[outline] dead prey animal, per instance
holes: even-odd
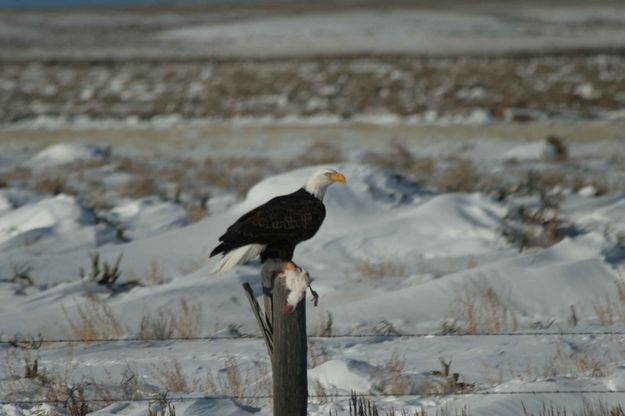
[[[312,279],[307,271],[301,268],[291,261],[285,261],[270,259],[264,265],[262,270],[263,284],[266,287],[273,287],[273,280],[277,278],[285,278],[285,285],[289,291],[287,298],[287,302],[284,308],[284,313],[288,314],[292,313],[305,296],[307,289],[311,291],[313,305],[317,307],[319,295],[311,286]]]

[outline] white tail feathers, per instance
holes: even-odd
[[[228,271],[238,264],[241,264],[251,260],[258,256],[267,246],[260,244],[251,244],[237,248],[227,253],[211,271],[211,274],[214,274]]]

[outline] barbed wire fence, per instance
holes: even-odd
[[[112,343],[131,342],[174,342],[223,341],[246,340],[264,340],[261,335],[252,334],[230,335],[221,335],[190,337],[130,337],[108,338],[86,338],[81,339],[73,338],[56,338],[46,339],[38,336],[15,334],[5,339],[0,333],[0,346],[4,345],[16,348],[27,348],[36,349],[46,344]],[[308,335],[308,339],[338,339],[361,338],[386,338],[390,339],[403,338],[443,338],[466,337],[533,337],[544,336],[548,337],[555,336],[620,336],[625,337],[625,331],[616,331],[602,330],[600,331],[527,331],[505,332],[457,333],[433,332],[399,333],[366,333],[319,335]]]
[[[0,350],[16,349],[37,350],[46,345],[53,346],[83,344],[133,343],[208,342],[229,342],[249,340],[262,342],[263,336],[254,334],[201,336],[197,337],[171,337],[163,338],[141,337],[81,339],[63,338],[44,338],[40,335],[36,336],[17,334],[5,337],[0,334]],[[544,331],[535,331],[460,333],[428,332],[400,333],[369,333],[318,335],[309,335],[311,340],[369,338],[386,339],[415,338],[430,339],[464,337],[594,337],[598,336],[625,337],[625,331],[602,330],[598,331]],[[618,388],[610,389],[550,389],[528,390],[495,390],[487,387],[481,390],[454,391],[400,394],[379,392],[373,393],[357,393],[361,397],[370,398],[393,397],[397,398],[404,397],[482,396],[554,395],[625,395],[625,389]],[[237,395],[201,395],[193,394],[172,396],[162,392],[149,397],[133,398],[121,397],[95,398],[84,398],[85,403],[107,405],[118,403],[153,403],[163,400],[174,403],[201,400],[273,400],[272,394]],[[33,406],[45,404],[66,406],[71,397],[66,399],[30,399],[0,400],[0,405]],[[311,400],[345,400],[355,397],[353,393],[308,394]]]

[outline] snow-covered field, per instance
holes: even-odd
[[[310,335],[341,335],[337,338],[310,338],[310,395],[339,394],[339,398],[312,397],[310,415],[326,415],[330,409],[345,412],[350,391],[374,395],[380,409],[467,409],[474,415],[522,414],[523,406],[533,412],[545,403],[572,410],[581,408],[586,401],[623,402],[625,386],[623,335],[594,335],[587,332],[624,331],[625,225],[625,150],[621,133],[580,124],[577,137],[561,139],[568,151],[563,155],[545,140],[523,140],[536,126],[520,124],[502,137],[487,128],[474,130],[463,139],[441,136],[439,128],[353,124],[322,126],[204,126],[202,138],[191,127],[166,140],[141,129],[47,131],[58,143],[40,139],[42,131],[18,129],[4,131],[0,197],[0,284],[2,339],[27,347],[29,339],[122,339],[112,343],[43,344],[39,349],[17,349],[8,342],[1,345],[4,365],[0,371],[1,400],[65,400],[65,385],[81,386],[96,414],[144,415],[153,396],[168,390],[178,414],[271,415],[271,408],[265,399],[226,400],[205,398],[217,394],[255,396],[270,394],[270,373],[263,340],[245,336],[258,333],[240,284],[247,281],[260,293],[259,264],[251,264],[222,275],[209,275],[215,261],[207,256],[226,226],[245,212],[273,196],[299,188],[318,162],[342,171],[348,179],[347,186],[333,186],[326,195],[327,219],[317,235],[297,248],[295,260],[312,274],[321,304],[307,309]],[[2,404],[0,412],[12,415],[46,414],[52,407],[64,413],[63,405]],[[108,263],[109,273],[118,259],[120,276],[113,284],[98,284]],[[440,375],[442,360],[451,364],[457,383]],[[38,359],[38,375],[25,378],[25,365]],[[61,140],[103,134],[110,140]],[[135,341],[134,338],[176,338],[169,341]],[[447,334],[398,338],[398,334]],[[116,398],[146,400],[108,404]],[[94,270],[92,254],[98,253],[99,271]],[[517,335],[471,335],[506,331]],[[224,339],[179,340],[206,336]],[[340,130],[339,139],[323,139]],[[580,394],[586,390],[605,392],[601,394]],[[557,335],[577,331],[583,335]]]
[[[301,4],[276,7],[159,8],[134,10],[2,11],[0,15],[0,289],[0,416],[81,414],[147,416],[169,401],[178,415],[271,416],[271,366],[241,285],[247,281],[260,296],[259,263],[252,263],[218,276],[209,273],[218,259],[207,257],[225,228],[245,212],[276,195],[296,190],[320,166],[335,168],[347,176],[347,185],[331,187],[326,196],[327,217],[318,235],[297,247],[294,261],[309,271],[320,298],[318,308],[308,303],[310,415],[347,414],[350,392],[370,397],[380,409],[433,414],[506,415],[539,414],[543,406],[570,411],[625,402],[625,63],[625,10],[620,2],[498,4],[477,1],[415,5],[398,1],[392,9]]]

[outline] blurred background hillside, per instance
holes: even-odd
[[[392,121],[425,122],[469,122],[592,119],[612,120],[625,118],[625,6],[622,2],[534,1],[525,2],[457,1],[319,1],[214,1],[31,0],[1,2],[0,17],[0,122],[56,119],[63,121],[115,119],[125,121],[246,118],[283,119],[319,117],[329,121],[380,118]]]

